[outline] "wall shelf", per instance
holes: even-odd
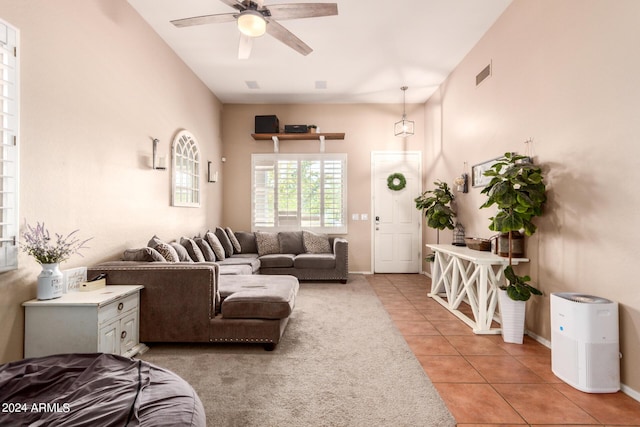
[[[302,140],[316,140],[320,141],[320,152],[325,152],[325,140],[343,140],[345,136],[345,133],[263,133],[254,134],[251,134],[254,140],[272,140],[274,144],[274,152],[279,152],[279,141]]]

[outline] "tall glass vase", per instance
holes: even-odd
[[[42,264],[42,270],[38,277],[37,299],[41,300],[45,300],[57,298],[63,296],[63,275],[59,268],[59,263],[54,263],[50,264]]]

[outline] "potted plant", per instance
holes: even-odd
[[[45,227],[45,224],[37,222],[35,227],[28,224],[25,225],[25,229],[22,234],[23,240],[21,246],[23,251],[34,258],[42,267],[42,271],[38,277],[37,299],[51,299],[61,297],[63,292],[62,273],[59,268],[59,264],[65,261],[75,254],[80,254],[81,249],[88,249],[85,245],[91,239],[81,240],[76,235],[78,229],[65,236],[56,233],[54,238]]]
[[[437,181],[433,183],[437,187],[432,190],[427,190],[418,197],[414,199],[417,209],[423,211],[426,219],[427,226],[436,229],[437,233],[437,243],[439,243],[439,231],[446,229],[454,230],[454,224],[453,220],[455,213],[451,207],[451,203],[455,198],[446,182]],[[429,262],[434,261],[434,254],[431,254],[424,259]]]
[[[523,231],[525,235],[529,236],[536,232],[536,226],[532,222],[533,218],[542,214],[543,207],[546,201],[546,187],[543,181],[542,171],[540,167],[532,164],[529,157],[512,153],[506,153],[483,174],[491,178],[491,180],[480,193],[488,195],[488,199],[480,208],[487,208],[496,204],[498,210],[495,216],[490,218],[489,230],[508,234],[508,264],[504,271],[504,275],[507,283],[499,294],[502,320],[503,337],[506,342],[522,343],[522,339],[524,332],[524,316],[525,302],[533,295],[542,295],[538,289],[528,283],[532,279],[528,276],[519,276],[514,272],[512,262],[513,256],[512,234],[516,231]],[[518,304],[518,310],[522,313],[517,315],[518,324],[516,333],[519,337],[505,337],[505,332],[511,329],[505,323],[505,315],[511,314],[512,309],[505,306],[512,301]]]

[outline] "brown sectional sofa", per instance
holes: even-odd
[[[172,245],[179,258],[191,252],[196,258],[195,239],[179,239],[186,245],[181,248],[174,242],[166,243],[154,236],[147,248],[125,251],[124,260],[108,262],[89,268],[89,278],[101,273],[107,274],[107,284],[142,284],[144,288],[141,293],[140,312],[140,341],[148,343],[157,342],[227,342],[260,343],[269,351],[280,341],[294,307],[300,280],[336,280],[347,283],[348,245],[346,239],[319,237],[322,253],[308,253],[304,247],[303,232],[291,232],[277,233],[278,249],[274,247],[274,236],[257,233],[235,232],[218,228],[214,233],[220,237],[213,239],[208,233],[196,243],[202,247],[201,254],[208,248],[201,242],[209,237],[215,245],[226,236],[234,236],[220,245],[225,254],[214,261],[173,260],[169,263],[162,254],[168,257],[165,246]],[[265,240],[271,244],[271,249],[265,249]],[[317,239],[318,234],[307,239]],[[280,253],[282,248],[288,253]]]

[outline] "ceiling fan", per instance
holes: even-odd
[[[296,36],[276,21],[283,20],[338,15],[337,3],[304,3],[264,5],[262,0],[220,0],[224,3],[234,8],[237,12],[199,16],[169,21],[177,27],[184,27],[207,24],[229,22],[236,20],[240,34],[240,39],[238,55],[239,59],[247,59],[250,54],[254,37],[262,36],[265,32],[305,56],[312,52],[311,48]]]

